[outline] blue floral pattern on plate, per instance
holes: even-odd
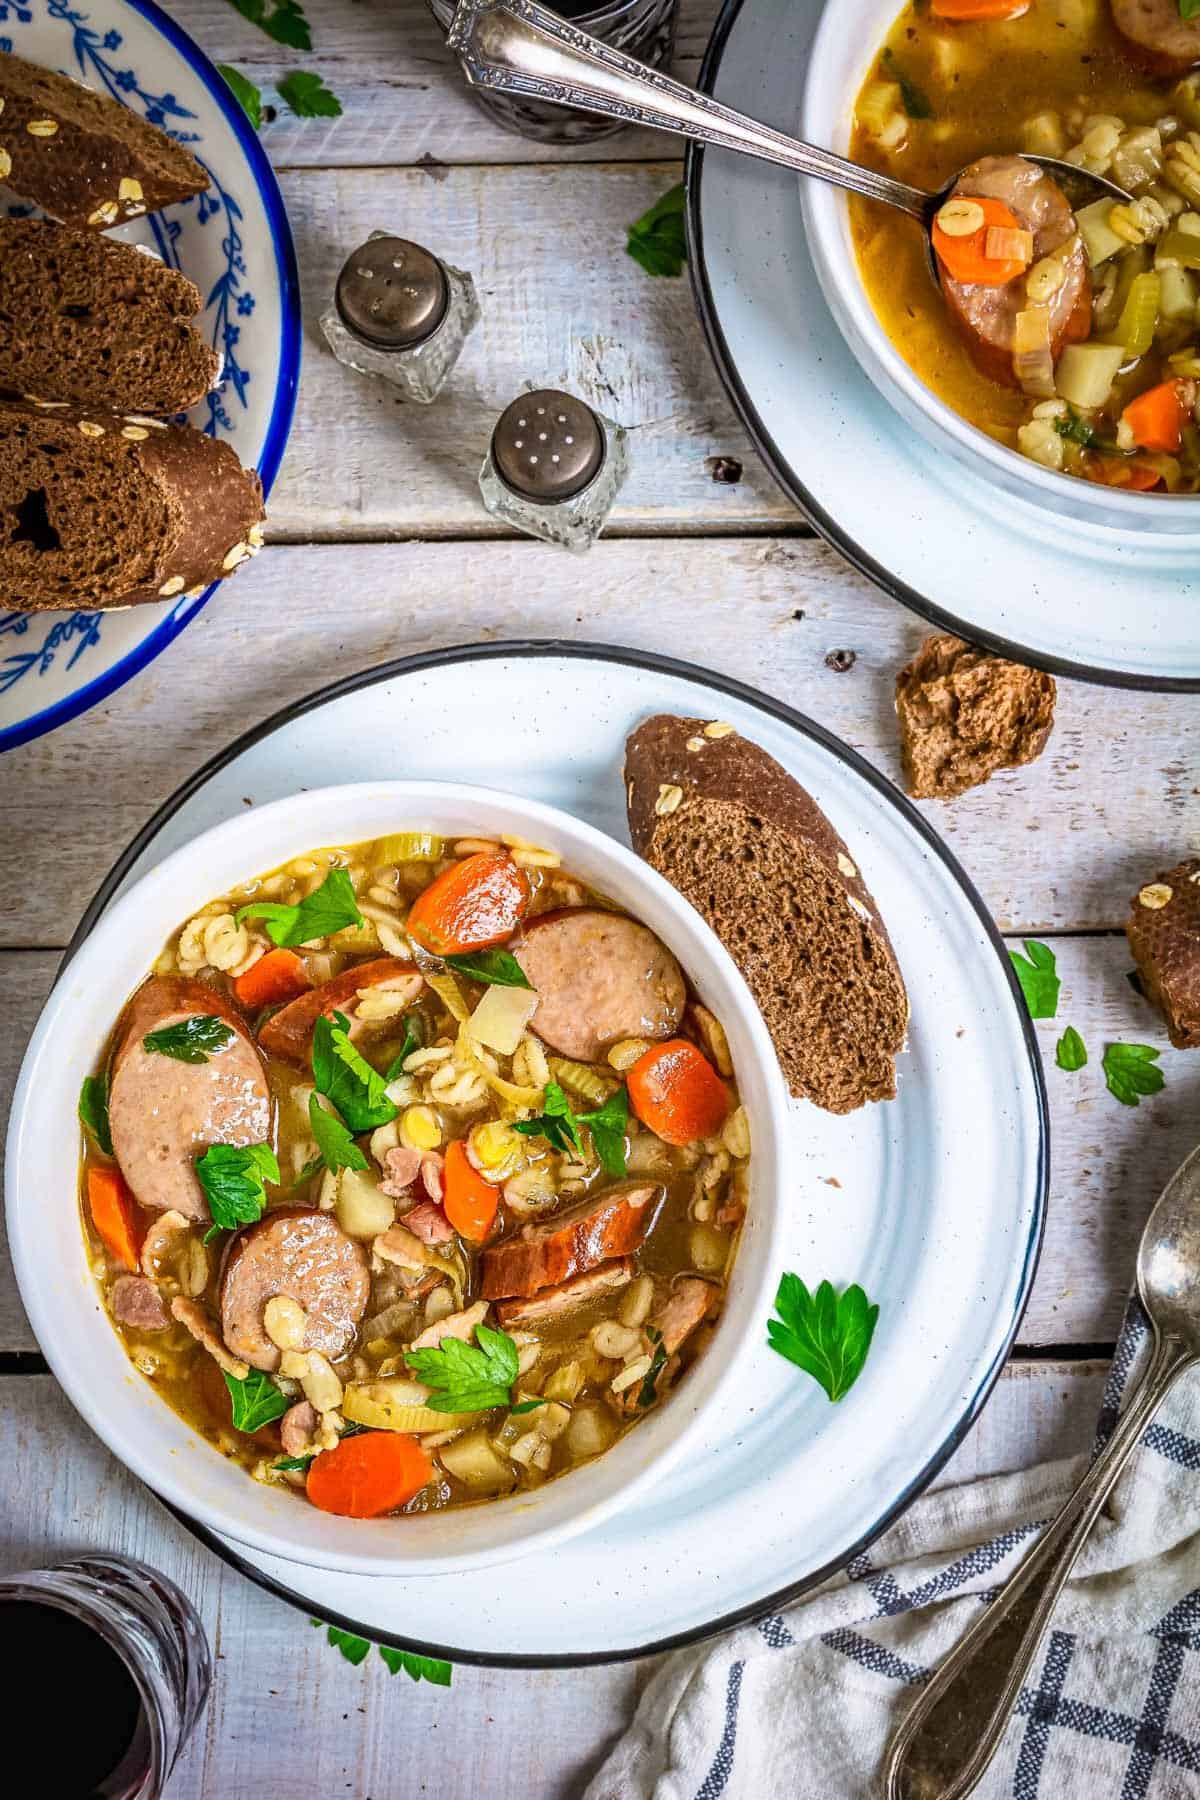
[[[197,283],[205,302],[199,325],[223,357],[223,382],[187,416],[201,430],[230,439],[245,465],[257,467],[268,491],[278,467],[290,423],[299,366],[299,304],[294,253],[281,196],[257,138],[216,70],[174,21],[148,0],[0,0],[0,48],[55,68],[132,107],[192,149],[210,173],[209,191],[112,234],[143,242]],[[145,666],[195,616],[213,589],[195,599],[110,612],[0,613],[0,750],[28,740],[87,709]],[[13,197],[7,209],[13,216],[32,210]]]

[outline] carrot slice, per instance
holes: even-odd
[[[444,1190],[443,1209],[450,1225],[463,1237],[472,1242],[481,1243],[486,1239],[493,1225],[499,1204],[499,1190],[479,1173],[469,1161],[464,1142],[459,1140],[449,1144],[445,1154],[443,1177]]]
[[[234,981],[234,994],[239,1003],[248,1010],[253,1011],[264,1006],[284,1003],[309,990],[312,984],[302,959],[295,951],[285,948],[276,948],[266,953],[248,970]]]
[[[712,1066],[691,1041],[676,1039],[649,1049],[628,1071],[627,1083],[630,1102],[637,1118],[664,1141],[682,1146],[714,1134],[722,1126],[730,1107],[728,1091]]]
[[[498,944],[511,935],[528,907],[531,896],[528,875],[506,854],[483,852],[465,858],[439,876],[417,898],[410,911],[407,924],[410,935],[431,952],[440,955],[458,954]]]
[[[96,1230],[112,1256],[127,1270],[135,1273],[139,1266],[139,1236],[133,1199],[121,1175],[115,1168],[93,1167],[88,1169],[87,1184],[89,1207]]]
[[[1175,454],[1181,447],[1183,429],[1189,415],[1181,393],[1183,383],[1179,378],[1159,384],[1143,393],[1125,407],[1121,416],[1139,448]]]
[[[1029,9],[1032,0],[932,0],[931,11],[934,17],[961,22],[1016,19]]]
[[[386,1431],[371,1431],[342,1439],[334,1449],[318,1454],[309,1468],[306,1484],[307,1498],[322,1511],[354,1518],[372,1518],[395,1510],[407,1503],[433,1478],[433,1464],[416,1438]]]
[[[1085,461],[1084,471],[1086,478],[1101,484],[1143,492],[1151,491],[1164,484],[1164,477],[1153,465],[1135,457],[1109,456],[1092,456]]]
[[[953,198],[970,201],[981,208],[984,216],[982,225],[974,232],[960,237],[951,236],[942,230],[935,215],[932,231],[932,244],[939,261],[950,276],[960,282],[991,286],[1003,285],[1019,277],[1028,266],[1028,259],[996,258],[987,255],[987,238],[991,229],[1020,232],[1024,229],[1016,216],[1005,203],[993,197],[962,194]]]

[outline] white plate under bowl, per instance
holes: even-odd
[[[121,888],[208,826],[305,785],[404,777],[475,781],[554,805],[627,842],[621,776],[623,741],[633,725],[658,710],[728,720],[774,755],[812,792],[847,842],[887,922],[912,998],[912,1025],[897,1100],[838,1119],[804,1103],[790,1103],[795,1189],[781,1263],[810,1281],[861,1282],[882,1308],[875,1343],[861,1380],[838,1406],[763,1342],[722,1422],[633,1507],[560,1547],[502,1567],[411,1580],[329,1573],[198,1533],[250,1577],[318,1615],[377,1638],[462,1661],[551,1665],[620,1659],[694,1639],[780,1604],[854,1556],[918,1493],[972,1424],[1004,1362],[1032,1283],[1045,1204],[1048,1143],[1040,1059],[1006,953],[985,909],[944,845],[893,786],[845,746],[799,714],[719,675],[632,651],[544,643],[477,646],[416,656],[346,680],[279,714],[203,768],[151,821],[110,873],[80,927],[80,938]]]
[[[151,0],[22,0],[22,4],[0,4],[0,48],[68,75],[130,107],[177,137],[201,160],[213,178],[209,192],[107,234],[150,247],[197,284],[205,304],[196,326],[224,356],[224,382],[187,414],[192,425],[231,443],[245,466],[257,468],[268,493],[282,457],[293,412],[300,360],[300,301],[292,238],[279,189],[258,137],[217,70],[184,30]],[[212,586],[195,598],[112,611],[0,612],[0,752],[28,741],[89,709],[141,670],[183,630],[215,590]],[[0,210],[17,215],[32,209],[0,188]]]
[[[687,174],[691,273],[704,328],[728,392],[769,468],[818,531],[889,594],[939,626],[1023,661],[1086,679],[1157,690],[1200,690],[1200,599],[1196,579],[1200,532],[1158,536],[1071,519],[1019,499],[918,434],[868,380],[828,308],[806,243],[799,176],[708,146],[689,151]],[[700,85],[721,101],[790,133],[798,131],[809,52],[823,9],[821,0],[725,0],[701,73]]]

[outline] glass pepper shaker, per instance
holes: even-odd
[[[576,552],[588,550],[600,534],[628,472],[628,433],[620,424],[597,413],[573,395],[549,389],[527,391],[511,403],[498,420],[479,480],[485,508],[494,516],[528,534]]]
[[[437,398],[481,315],[474,283],[470,274],[446,264],[417,243],[376,231],[346,261],[337,279],[333,301],[321,317],[321,327],[336,359],[361,373],[379,377],[397,387],[406,398],[427,405]]]

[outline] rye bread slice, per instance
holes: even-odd
[[[988,780],[997,770],[1029,764],[1042,753],[1053,728],[1057,689],[1054,677],[975,648],[952,634],[929,636],[896,678],[896,701],[904,775],[908,791],[916,798],[950,799]]]
[[[1141,887],[1131,903],[1126,932],[1144,993],[1164,1016],[1172,1045],[1180,1049],[1200,1047],[1200,860],[1192,857]]]
[[[0,220],[0,387],[19,394],[107,410],[169,415],[188,409],[215,385],[221,358],[190,323],[202,305],[200,291],[181,272],[123,242],[92,233],[80,233],[45,219]]]
[[[0,607],[23,611],[118,607],[190,593],[231,572],[261,545],[262,489],[256,472],[243,470],[231,446],[190,428],[162,425],[145,416],[80,415],[55,405],[0,401]]]
[[[765,751],[724,726],[661,714],[646,721],[627,741],[624,773],[633,846],[690,901],[717,933],[745,977],[773,1038],[791,1092],[837,1114],[895,1095],[895,1058],[905,1045],[908,999],[886,929],[851,856],[811,796]]]
[[[31,64],[7,52],[0,55],[0,181],[63,223],[83,229],[100,230],[207,190],[208,172],[187,149],[131,109],[56,72]]]

